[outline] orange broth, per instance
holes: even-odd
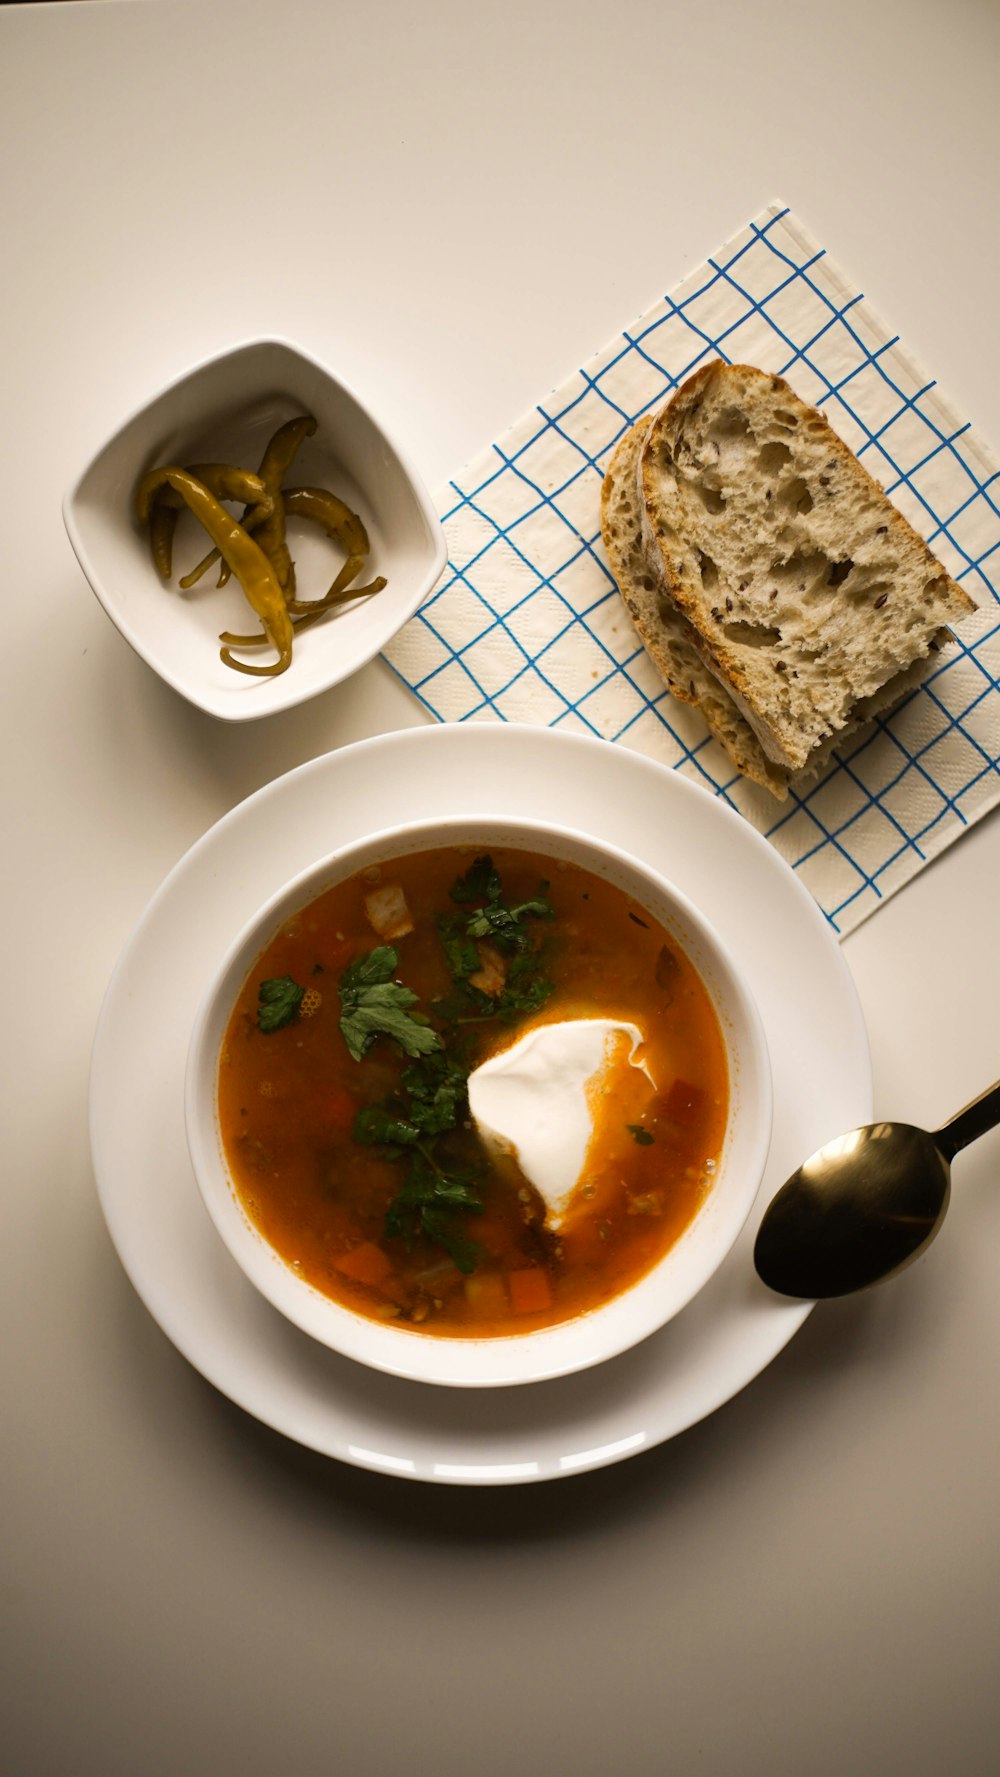
[[[458,1024],[453,1020],[455,986],[438,929],[438,916],[471,915],[476,907],[457,907],[448,893],[476,856],[472,847],[423,851],[361,873],[324,893],[281,928],[249,974],[232,1014],[220,1058],[218,1104],[224,1152],[239,1198],[257,1229],[295,1271],[318,1290],[358,1313],[430,1334],[496,1336],[554,1325],[594,1309],[624,1291],[656,1264],[690,1223],[710,1188],[725,1137],[729,1092],[726,1052],[715,1009],[694,966],[649,914],[617,887],[578,867],[519,850],[492,851],[507,906],[529,901],[544,883],[553,918],[525,918],[534,968],[552,985],[549,997],[528,1015],[492,1016],[496,987]],[[437,1168],[473,1173],[482,1213],[456,1212],[448,1221],[460,1242],[459,1263],[420,1227],[386,1235],[386,1214],[406,1179],[413,1151],[356,1140],[354,1119],[365,1107],[392,1104],[403,1117],[410,1102],[400,1082],[411,1063],[391,1036],[379,1035],[359,1062],[352,1058],[340,1028],[339,980],[346,967],[384,942],[365,915],[365,895],[385,885],[401,885],[415,929],[391,943],[399,959],[393,975],[419,996],[413,1007],[452,1045],[467,1045],[464,1068],[477,1065],[538,1024],[585,1016],[629,1020],[643,1031],[642,1058],[655,1084],[638,1067],[610,1066],[590,1094],[595,1129],[567,1220],[557,1233],[545,1226],[545,1204],[511,1159],[490,1160],[463,1102],[456,1127],[438,1135],[430,1148]],[[260,982],[285,977],[308,991],[292,1021],[267,1035],[257,1025]]]

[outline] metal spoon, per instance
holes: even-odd
[[[1000,1122],[1000,1082],[984,1092],[935,1133],[906,1124],[886,1121],[858,1128],[824,1145],[790,1177],[766,1210],[755,1244],[754,1259],[758,1274],[769,1287],[788,1296],[829,1299],[861,1289],[897,1273],[927,1246],[942,1223],[950,1196],[950,1164],[955,1154]]]

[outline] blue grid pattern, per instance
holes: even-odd
[[[438,498],[449,546],[449,565],[434,592],[385,656],[427,708],[443,721],[506,720],[571,729],[632,746],[702,782],[746,816],[797,870],[838,932],[848,932],[1000,799],[1000,609],[991,576],[1000,564],[1000,469],[990,454],[787,208],[772,206],[466,469]],[[851,741],[823,781],[783,804],[740,777],[694,710],[670,697],[636,637],[608,569],[600,537],[599,496],[607,460],[627,427],[658,406],[697,367],[715,356],[781,373],[803,398],[819,407],[979,606],[959,640],[902,706]]]

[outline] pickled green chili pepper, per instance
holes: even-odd
[[[258,473],[269,493],[280,492],[282,482],[303,440],[315,434],[318,422],[310,415],[302,415],[286,422],[274,434],[266,447],[259,466]]]
[[[213,547],[196,565],[193,569],[179,579],[178,584],[183,590],[188,590],[196,584],[220,557],[219,549]],[[223,561],[217,582],[217,588],[224,587],[231,575],[227,564]],[[252,534],[254,527],[252,517],[241,521],[245,530]]]
[[[315,487],[301,486],[284,490],[283,497],[287,513],[316,522],[333,538],[341,543],[347,555],[358,554],[366,556],[371,548],[363,521],[337,496],[325,489]]]
[[[385,576],[378,576],[363,586],[350,586],[336,591],[336,581],[330,592],[321,600],[309,601],[306,613],[292,618],[293,626],[296,633],[312,625],[329,610],[356,600],[373,596],[383,590],[387,583]]]
[[[332,590],[322,600],[312,601],[308,614],[292,617],[291,622],[295,634],[309,627],[328,611],[336,606],[374,595],[383,589],[388,582],[380,575],[364,586],[345,588],[335,597]],[[229,631],[220,633],[219,640],[231,646],[245,647],[263,644],[268,638],[264,633],[246,634],[235,634]]]
[[[270,509],[270,497],[261,478],[248,471],[222,463],[202,463],[187,465],[187,472],[200,482],[219,500],[241,500],[245,502],[259,502]],[[154,563],[164,580],[171,579],[173,538],[178,517],[185,501],[172,487],[160,488],[153,502],[149,521],[151,550]]]
[[[387,583],[385,577],[379,576],[361,587],[350,587],[335,595],[333,589],[321,601],[312,601],[312,609],[305,615],[294,617],[292,621],[295,632],[308,628],[322,617],[327,610],[334,608],[338,605],[352,602],[357,599],[373,596],[383,590]]]
[[[303,440],[315,433],[318,424],[311,415],[302,415],[286,422],[274,433],[264,450],[257,473],[273,503],[266,513],[251,511],[249,504],[241,517],[244,528],[254,531],[259,544],[274,566],[279,582],[287,593],[295,594],[294,566],[285,540],[285,519],[281,490],[281,484]],[[184,588],[192,585],[219,559],[219,552],[213,549],[180,583]],[[228,567],[224,563],[217,584],[223,587],[229,576]]]
[[[179,496],[205,528],[224,560],[238,579],[251,606],[263,626],[262,640],[269,641],[279,654],[277,662],[268,666],[255,666],[232,659],[227,646],[220,651],[223,663],[239,671],[257,676],[273,676],[286,670],[292,658],[293,631],[281,588],[269,560],[252,536],[228,513],[208,487],[184,468],[168,466],[151,470],[140,480],[136,492],[136,510],[140,523],[148,524],[154,497],[166,487]]]
[[[213,548],[193,569],[179,579],[178,585],[183,589],[187,590],[197,583],[219,557],[219,551]],[[218,585],[224,585],[229,576],[228,570],[223,563],[224,580],[221,572]],[[251,526],[247,524],[243,527],[249,530]]]
[[[318,614],[340,600],[340,596],[360,571],[370,548],[367,532],[359,516],[334,494],[321,488],[303,486],[285,490],[283,497],[286,514],[315,522],[344,548],[347,558],[324,599],[303,601],[292,596],[287,599],[288,609],[295,615]]]
[[[233,500],[255,505],[270,499],[262,477],[240,467],[220,462],[188,464],[185,472],[203,484],[217,500]],[[158,501],[180,510],[187,501],[174,488],[165,488],[157,497]]]
[[[149,521],[150,547],[154,564],[163,579],[167,581],[171,580],[173,539],[178,515],[177,511],[156,501],[151,509]]]

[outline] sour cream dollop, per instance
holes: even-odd
[[[624,1044],[628,1045],[626,1065],[641,1069],[653,1085],[647,1064],[635,1055],[645,1039],[634,1023],[607,1019],[577,1019],[539,1025],[471,1072],[468,1084],[470,1112],[487,1147],[495,1152],[515,1155],[521,1170],[546,1203],[546,1224],[556,1231],[564,1223],[581,1175],[594,1130],[593,1106],[597,1088],[624,1059]]]

